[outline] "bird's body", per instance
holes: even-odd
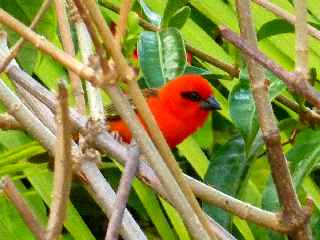
[[[207,118],[211,110],[220,108],[218,104],[212,96],[212,88],[208,82],[200,76],[196,75],[184,75],[171,81],[158,90],[152,90],[147,97],[147,102],[160,128],[170,147],[173,148],[203,125]],[[126,124],[119,118],[116,119],[112,118],[108,120],[111,130],[118,132],[125,142],[130,142],[132,136]],[[144,124],[139,115],[138,116],[143,125]]]

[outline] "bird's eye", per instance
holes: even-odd
[[[193,91],[184,91],[186,92],[182,92],[181,95],[183,98],[188,99],[192,101],[196,101],[194,102],[200,101],[202,100],[201,96],[197,93],[199,92]]]

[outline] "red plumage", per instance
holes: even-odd
[[[158,124],[170,147],[173,148],[194,132],[200,127],[201,127],[207,118],[210,111],[202,106],[202,102],[209,98],[213,92],[211,87],[207,80],[198,75],[185,75],[170,81],[160,89],[159,89],[157,94],[147,97],[147,102]],[[125,123],[120,119],[118,119],[109,121],[110,126],[112,131],[118,131],[125,142],[129,142],[131,139],[131,134]]]

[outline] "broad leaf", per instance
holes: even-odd
[[[210,185],[211,185],[227,194],[232,196],[236,196],[242,181],[243,176],[247,168],[247,160],[245,150],[245,142],[241,136],[237,136],[220,147],[217,151],[213,153],[207,173],[205,178],[205,182]],[[232,220],[231,215],[220,209],[212,206],[206,203],[204,206],[206,212],[216,220],[224,227],[228,230],[231,226],[231,222]]]
[[[298,188],[302,182],[305,176],[306,176],[311,172],[313,168],[320,159],[320,131],[318,130],[306,129],[297,135],[296,141],[293,147],[287,154],[287,158],[290,163],[291,168],[293,173],[293,178],[296,188]]]
[[[164,11],[162,23],[162,27],[168,27],[169,23],[170,22],[172,17],[178,13],[181,9],[182,8],[188,3],[188,0],[168,0],[166,6],[165,10]]]
[[[169,22],[168,25],[170,27],[174,27],[179,29],[183,27],[183,26],[186,22],[189,17],[191,12],[191,8],[187,6],[185,6],[179,10],[171,17]]]
[[[178,30],[174,28],[170,28],[164,31],[158,32],[152,32],[146,31],[141,34],[138,44],[139,59],[140,65],[146,81],[147,87],[159,87],[165,84],[169,80],[173,79],[183,73],[185,69],[186,65],[186,54],[183,41],[181,35]]]
[[[246,69],[243,69],[240,73],[240,81],[232,90],[229,96],[229,103],[230,115],[233,120],[234,124],[238,127],[245,140],[248,148],[250,146],[255,137],[257,133],[259,128],[255,104],[250,86],[250,83],[248,73]],[[266,76],[270,82],[269,91],[269,95],[270,101],[284,90],[287,89],[286,88],[283,82],[268,71],[266,71]]]

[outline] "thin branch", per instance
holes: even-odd
[[[295,0],[296,22],[295,21],[296,43],[296,73],[297,73],[302,76],[301,77],[303,81],[307,81],[308,79],[308,31],[307,26],[308,28],[307,19],[307,1],[305,0]]]
[[[272,176],[274,181],[280,202],[283,208],[283,221],[296,226],[295,230],[300,228],[310,216],[307,216],[305,211],[302,209],[294,189],[289,169],[282,149],[279,131],[269,98],[268,87],[265,78],[264,69],[253,60],[249,56],[245,55],[245,59],[248,66],[249,73],[253,95],[255,102],[259,120],[260,126],[267,150],[268,158],[271,169]],[[250,0],[237,0],[236,3],[240,27],[241,36],[245,39],[255,48],[257,47],[257,40],[255,30],[252,22],[250,8]],[[304,232],[305,239],[309,239],[307,232]]]
[[[285,97],[285,96],[280,95],[275,98],[278,102],[279,102],[292,110],[297,113],[300,114],[301,118],[301,120],[307,122],[312,125],[320,123],[320,114],[306,107],[305,106],[302,110],[301,106],[299,106],[299,104]]]
[[[37,34],[24,25],[2,9],[0,9],[0,22],[7,26],[19,34],[25,39],[30,42],[36,47],[45,52],[51,56],[56,60],[74,72],[81,77],[89,80],[93,82],[93,83],[97,83],[97,78],[100,76],[96,76],[96,72],[92,68],[88,67],[75,59],[71,56],[55,46],[43,37]]]
[[[74,57],[75,55],[75,51],[72,39],[71,31],[66,10],[66,1],[64,0],[55,0],[55,7],[58,20],[59,30],[63,47],[66,53]],[[72,71],[68,69],[68,73],[70,80],[73,94],[75,98],[77,108],[80,113],[85,114],[86,110],[85,105],[84,93],[82,87],[81,80],[77,74]]]
[[[15,118],[10,115],[6,113],[2,114],[0,114],[0,129],[5,130],[19,130],[23,129],[21,125],[15,119]]]
[[[3,72],[8,65],[17,55],[24,42],[24,38],[20,38],[12,48],[8,54],[0,63],[0,73]],[[51,4],[52,0],[45,0],[39,9],[36,15],[30,25],[30,29],[34,29],[39,22],[41,18],[49,8]]]
[[[58,239],[63,227],[64,220],[66,215],[68,201],[71,188],[72,176],[72,167],[71,144],[71,125],[69,117],[68,104],[68,95],[66,87],[61,82],[59,85],[58,93],[57,122],[57,140],[55,154],[54,181],[53,195],[49,218],[48,222],[46,240],[53,240]]]
[[[37,238],[41,240],[45,240],[45,229],[41,225],[37,219],[36,215],[32,212],[32,210],[16,187],[13,182],[10,178],[9,176],[6,176],[1,179],[0,183],[0,187],[4,193],[13,205],[15,206],[25,223],[31,231]]]
[[[73,17],[75,20],[75,28],[76,28],[79,45],[80,52],[81,54],[82,60],[85,64],[89,64],[89,56],[93,56],[92,41],[89,34],[86,26],[80,17],[78,14],[78,11],[74,5],[72,4],[73,9],[72,14],[73,12]],[[94,119],[100,119],[100,120],[104,119],[104,108],[102,100],[102,97],[99,89],[94,87],[90,82],[86,81],[86,89],[88,97],[89,108],[90,116]],[[76,18],[74,15],[78,15]]]
[[[196,48],[189,43],[185,43],[186,49],[195,56],[224,71],[229,74],[233,79],[233,77],[237,78],[239,75],[239,69],[235,66],[231,64],[228,64],[212,56],[197,48]],[[143,19],[143,18],[139,17],[139,24],[145,29],[156,32],[161,30],[157,26],[150,23]],[[120,12],[120,8],[116,5],[108,1],[103,1],[103,5],[107,7],[109,9],[119,14]]]
[[[132,2],[131,0],[123,0],[121,6],[120,10],[120,14],[119,21],[116,28],[115,39],[117,43],[121,46],[121,42],[122,42],[124,36],[125,36],[127,24],[128,18],[129,13],[130,13]]]
[[[287,12],[278,6],[272,3],[271,1],[267,0],[254,0],[252,1],[259,5],[268,10],[279,17],[285,20],[293,25],[296,23],[296,16],[293,15]],[[313,37],[319,40],[320,40],[320,31],[308,24],[307,27],[308,33]]]
[[[130,67],[127,62],[125,58],[121,52],[120,45],[117,44],[105,20],[98,7],[97,8],[97,3],[93,0],[87,0],[82,2],[87,8],[96,27],[100,35],[105,47],[112,57],[120,77],[124,80],[131,79],[135,77],[134,71]]]
[[[87,180],[87,183],[83,183],[85,187],[102,209],[106,215],[110,218],[114,210],[114,206],[116,202],[116,195],[111,186],[106,182],[104,177],[94,163],[89,161],[85,161],[81,166],[81,170]],[[136,222],[134,219],[126,209],[124,213],[120,230],[121,235],[124,239],[133,240],[145,240],[147,239],[137,224],[132,224]]]
[[[54,115],[51,111],[51,110],[46,107],[46,105],[45,105],[31,94],[22,87],[19,85],[15,84],[17,93],[22,102],[30,109],[45,126],[54,134],[56,133],[56,127],[54,123]]]
[[[220,27],[220,31],[224,39],[230,42],[251,58],[264,67],[268,69],[280,78],[290,89],[294,91],[299,95],[303,96],[306,100],[315,106],[315,107],[320,108],[320,94],[317,90],[312,87],[308,81],[295,81],[296,74],[288,72],[278,65],[273,61],[265,56],[256,46],[251,44],[246,40],[237,36],[233,31],[226,27]]]
[[[289,226],[282,225],[281,219],[278,215],[259,209],[259,211],[254,207],[239,200],[233,198],[225,194],[194,179],[187,177],[188,182],[197,196],[211,204],[216,205],[236,215],[253,222],[280,232],[288,232]],[[11,68],[9,72],[10,78],[28,90],[32,94],[44,103],[53,111],[55,111],[55,99],[51,92],[42,86],[36,81],[30,77],[26,77],[27,74],[16,68]],[[122,164],[124,165],[131,160],[131,156],[128,153],[128,149],[114,140],[111,135],[105,132],[99,132],[93,140],[92,144],[101,152],[107,154],[116,159]],[[142,181],[153,189],[163,197],[171,202],[171,201],[162,185],[152,169],[146,164],[140,160],[138,176]],[[87,120],[76,112],[70,110],[71,120],[75,128],[79,130],[81,134],[85,134],[87,132],[87,128],[86,124]]]
[[[131,188],[132,182],[137,172],[139,164],[139,157],[140,153],[138,147],[131,147],[132,155],[132,161],[126,163],[124,170],[122,174],[117,192],[114,209],[110,218],[106,235],[105,240],[114,240],[118,239],[118,231],[119,231],[123,216],[126,206]]]

